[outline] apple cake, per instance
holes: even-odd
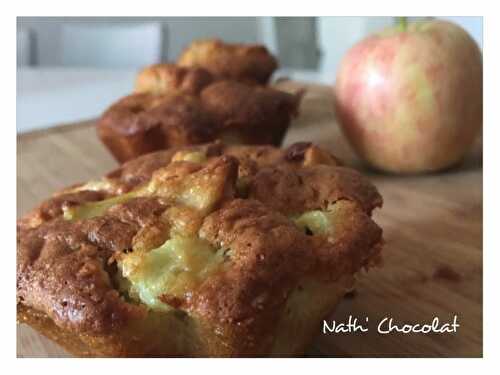
[[[198,95],[204,87],[214,82],[217,79],[209,72],[202,68],[181,67],[174,64],[164,63],[159,63],[148,66],[140,71],[136,78],[135,89],[135,93],[146,93],[161,94],[169,92],[180,92],[192,95]]]
[[[204,68],[218,78],[240,81],[241,82],[265,85],[269,80],[272,74],[278,66],[276,58],[269,52],[265,46],[256,44],[236,44],[226,43],[220,40],[214,39],[193,41],[182,53],[177,61],[178,66]]]
[[[28,324],[77,356],[291,356],[303,354],[308,344],[320,331],[321,320],[329,313],[352,285],[358,272],[379,263],[383,232],[371,218],[371,210],[382,205],[382,199],[374,186],[358,172],[342,166],[330,153],[308,143],[298,143],[284,149],[267,146],[233,146],[215,143],[158,151],[128,162],[101,179],[69,187],[59,192],[17,222],[17,314],[19,322]]]
[[[118,100],[102,115],[97,124],[97,130],[99,137],[118,161],[123,162],[147,153],[172,147],[200,144],[220,139],[227,143],[248,144],[265,144],[280,145],[293,117],[297,116],[302,93],[292,94],[268,87],[249,85],[234,81],[213,81],[202,75],[201,70],[189,71],[179,67],[162,65],[148,68],[139,75],[137,92]]]

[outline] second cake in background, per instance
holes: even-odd
[[[277,66],[276,60],[263,45],[226,44],[218,40],[194,41],[181,55],[177,64],[161,63],[148,66],[138,73],[135,85],[135,93],[117,101],[100,117],[97,128],[99,137],[119,162],[124,162],[149,152],[181,146],[193,145],[220,139],[231,144],[268,144],[280,146],[293,117],[297,115],[302,93],[290,94],[265,85]]]
[[[234,81],[221,81],[205,87],[198,97],[182,91],[186,88],[191,89],[193,84],[185,85],[181,81],[165,80],[161,84],[167,83],[162,94],[158,94],[158,90],[147,93],[136,93],[121,99],[110,107],[102,116],[97,125],[98,135],[117,160],[123,162],[147,153],[176,146],[192,145],[219,139],[235,144],[267,144],[280,145],[292,118],[297,115],[301,94],[294,95],[267,87],[245,85]]]

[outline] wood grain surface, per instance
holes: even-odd
[[[482,145],[479,139],[461,165],[443,173],[421,176],[397,176],[380,174],[364,168],[349,148],[335,121],[329,88],[281,81],[281,89],[296,90],[299,86],[307,89],[301,108],[301,114],[287,135],[285,145],[297,141],[313,141],[327,148],[342,158],[350,165],[363,170],[374,181],[384,198],[384,207],[373,215],[385,232],[384,266],[361,275],[354,293],[345,298],[328,320],[347,321],[350,315],[363,322],[368,318],[369,331],[365,333],[323,334],[319,331],[307,354],[308,356],[375,357],[482,357]],[[17,215],[22,215],[56,190],[68,185],[98,177],[117,165],[96,137],[92,122],[63,126],[18,136],[17,151]],[[430,323],[435,316],[448,323],[456,314],[460,326],[455,334],[411,334],[394,333],[382,335],[377,332],[377,324],[383,317],[392,317],[397,324]],[[19,357],[54,357],[69,356],[62,349],[26,326],[17,326],[17,352]]]

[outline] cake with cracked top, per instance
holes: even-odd
[[[17,224],[17,314],[19,323],[27,323],[77,356],[289,356],[303,354],[309,343],[320,331],[320,324],[353,285],[355,277],[361,270],[379,264],[383,232],[371,218],[372,209],[382,206],[382,199],[374,186],[358,172],[345,167],[329,153],[309,143],[298,143],[284,149],[267,146],[230,146],[216,143],[159,151],[128,162],[102,178],[62,190],[20,219]]]

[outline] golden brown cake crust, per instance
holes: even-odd
[[[264,167],[273,166],[277,168],[286,167],[300,168],[317,164],[335,166],[342,166],[341,162],[327,151],[309,142],[301,142],[295,143],[284,149],[266,145],[228,145],[218,141],[207,144],[183,147],[176,147],[166,150],[157,151],[126,162],[106,175],[107,179],[111,182],[110,187],[113,192],[127,192],[150,179],[154,171],[170,163],[174,155],[181,150],[188,151],[201,151],[210,158],[226,155],[235,157],[239,163],[239,175],[244,177],[248,175],[252,175]]]
[[[205,88],[201,93],[201,99],[204,106],[221,128],[221,138],[236,139],[237,143],[250,144],[265,144],[280,145],[292,118],[298,114],[298,108],[302,94],[293,95],[267,87],[251,86],[232,81],[219,81]]]
[[[21,320],[42,328],[54,323],[48,331],[61,337],[73,332],[75,339],[70,349],[82,345],[92,355],[203,355],[245,356],[270,353],[276,334],[276,327],[287,300],[297,284],[308,278],[327,283],[348,277],[378,260],[383,232],[370,218],[371,209],[382,204],[382,199],[373,186],[360,174],[340,166],[338,161],[324,150],[307,143],[295,144],[284,150],[266,146],[228,146],[216,143],[153,153],[126,163],[100,181],[66,188],[18,221],[17,240],[17,297]],[[156,321],[165,326],[173,317],[163,322],[161,313],[153,312],[144,304],[131,301],[117,285],[117,261],[131,251],[137,251],[138,238],[152,249],[165,241],[166,230],[165,213],[176,206],[171,194],[184,186],[190,180],[188,189],[211,190],[212,203],[200,218],[189,222],[187,232],[196,234],[217,249],[227,249],[223,264],[187,294],[174,297],[165,294],[163,302],[169,303],[196,323],[192,340],[202,340],[192,347],[183,349],[183,344],[173,345],[160,334]],[[335,235],[308,235],[292,221],[290,215],[327,206],[335,211]],[[138,191],[155,192],[130,197],[113,205],[98,215],[83,219],[69,220],[62,215],[69,208],[124,193]],[[284,181],[299,181],[313,190],[301,194],[298,183],[281,184],[273,177],[285,174]],[[206,155],[206,161],[196,162],[184,158],[194,153]],[[267,188],[267,196],[259,192]],[[242,190],[241,181],[248,187]]]
[[[92,191],[87,190],[74,193],[72,192],[68,193],[62,192],[56,195],[52,198],[45,201],[35,210],[24,216],[22,219],[18,220],[18,225],[23,226],[36,226],[43,222],[51,220],[63,214],[63,207],[69,207],[74,206],[88,202],[98,201],[104,199],[109,196],[109,193],[105,191]]]
[[[136,78],[135,89],[135,93],[151,93],[155,94],[176,93],[185,93],[191,95],[198,95],[203,88],[212,83],[215,79],[212,74],[203,68],[193,67],[184,67],[166,63],[161,63],[148,66],[141,71]]]
[[[293,117],[297,116],[301,93],[294,95],[267,87],[251,86],[232,81],[221,81],[206,86],[198,96],[172,91],[157,93],[136,93],[123,98],[111,106],[101,117],[97,125],[97,131],[100,138],[119,162],[123,162],[153,151],[174,147],[201,144],[219,138],[236,143],[280,145]]]
[[[332,168],[322,165],[316,165],[310,167],[297,170],[286,168],[265,168],[260,170],[250,184],[249,191],[249,197],[259,200],[274,209],[288,215],[299,213],[305,210],[324,210],[337,201],[343,199],[354,201],[366,212],[370,213],[375,207],[379,207],[382,203],[381,198],[375,187],[361,177],[359,173],[349,168]]]
[[[126,303],[119,295],[109,274],[110,266],[109,262],[115,252],[130,249],[134,235],[142,228],[155,220],[165,207],[155,199],[143,199],[139,198],[111,209],[107,215],[83,221],[71,222],[59,217],[45,222],[34,228],[18,227],[18,254],[17,258],[18,296],[22,303],[44,312],[58,325],[79,332],[105,332],[115,329],[129,319],[140,317],[146,310],[142,307]]]
[[[218,77],[235,80],[243,82],[255,82],[261,84],[266,84],[274,71],[278,66],[277,60],[269,52],[264,46],[260,45],[236,44],[225,43],[220,40],[214,39],[200,40],[194,42],[184,50],[178,60],[178,65],[188,67],[202,67],[209,71],[214,75]]]
[[[332,243],[323,238],[306,236],[286,217],[265,206],[261,202],[250,199],[237,199],[226,203],[223,207],[206,218],[200,231],[201,236],[208,239],[212,244],[230,248],[234,265],[206,281],[192,300],[188,301],[188,309],[210,321],[222,331],[226,325],[237,326],[231,334],[239,336],[239,352],[253,352],[267,340],[272,340],[275,321],[273,317],[282,309],[288,295],[298,280],[312,275],[331,281],[352,273],[369,264],[378,255],[381,230],[368,216],[351,202],[342,204],[350,221],[338,229],[339,237]]]
[[[173,94],[155,95],[148,93],[130,95],[120,100],[109,108],[100,119],[97,126],[98,135],[119,162],[123,162],[149,152],[174,146],[180,146],[203,143],[214,139],[217,133],[216,126],[209,113],[203,110],[201,103],[195,96]]]

